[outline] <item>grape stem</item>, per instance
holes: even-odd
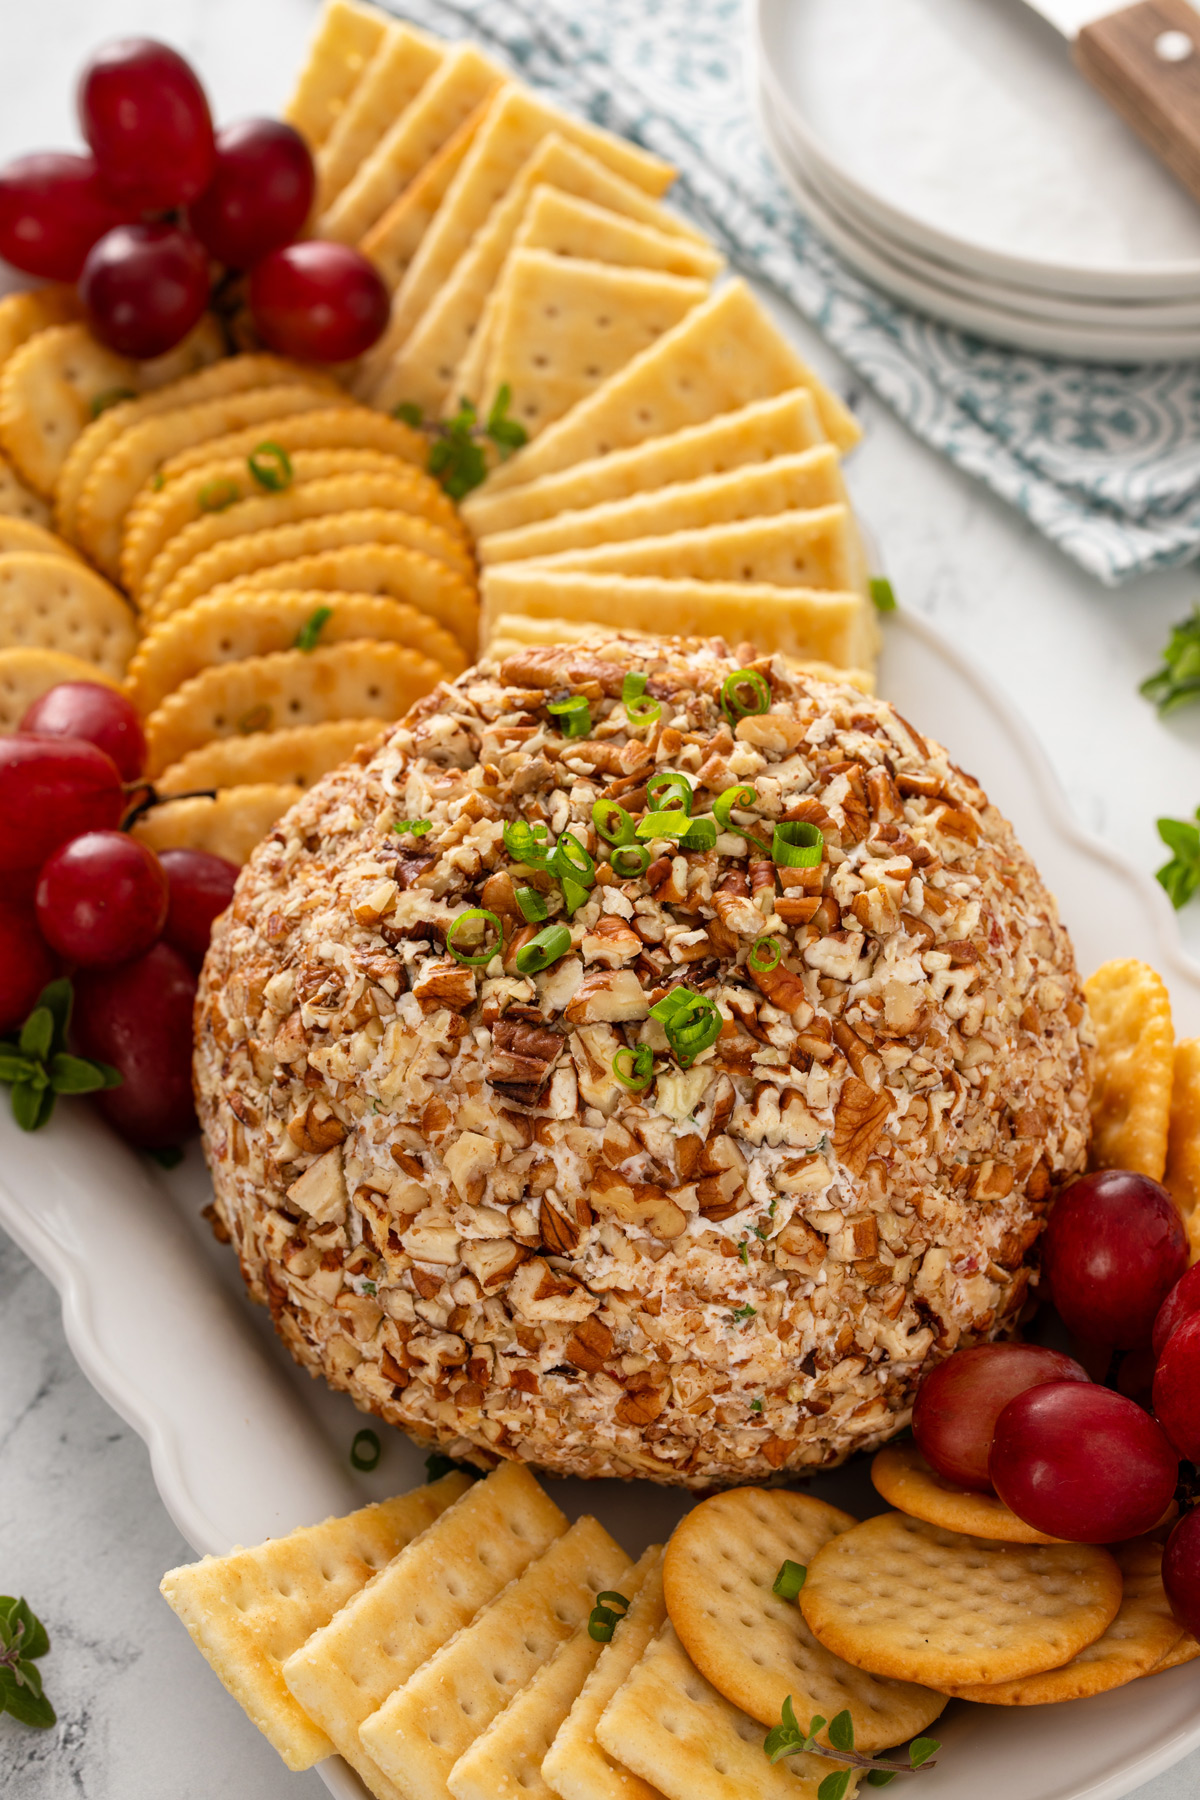
[[[140,793],[143,797],[136,802],[122,820],[121,830],[128,832],[139,819],[156,807],[180,800],[192,798],[207,798],[216,801],[217,789],[191,790],[180,794],[160,795],[154,785],[143,780],[123,784],[123,792],[128,795]]]

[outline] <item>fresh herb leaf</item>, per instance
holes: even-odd
[[[50,1644],[47,1632],[23,1599],[5,1596],[0,1600],[0,1712],[9,1712],[17,1721],[38,1729],[48,1729],[56,1723],[55,1709],[44,1696],[41,1676],[33,1661],[49,1652]]]
[[[1162,654],[1162,667],[1140,684],[1139,692],[1155,704],[1160,716],[1166,716],[1181,706],[1200,696],[1200,606],[1196,606],[1189,617],[1174,626]]]
[[[843,1769],[832,1773],[824,1778],[819,1785],[817,1792],[817,1800],[843,1800],[851,1778],[851,1770]]]
[[[835,1771],[823,1779],[818,1789],[818,1800],[843,1800],[854,1770],[867,1770],[867,1784],[878,1787],[886,1786],[897,1774],[914,1772],[930,1761],[942,1745],[932,1738],[917,1738],[910,1744],[908,1763],[890,1758],[867,1756],[855,1749],[853,1720],[849,1710],[842,1710],[829,1724],[827,1744],[817,1743],[818,1735],[827,1723],[823,1716],[814,1715],[806,1733],[801,1730],[795,1715],[792,1699],[789,1695],[781,1709],[781,1722],[768,1733],[762,1748],[772,1764],[791,1755],[813,1754],[848,1763],[850,1767]],[[783,1569],[794,1568],[799,1565],[784,1563]],[[778,1593],[780,1576],[773,1591]]]
[[[410,834],[420,837],[432,829],[432,821],[428,819],[405,819],[394,822],[392,829],[399,834]]]
[[[872,577],[869,582],[870,597],[877,611],[883,615],[897,610],[897,604],[890,581],[883,577]]]
[[[505,385],[498,392],[485,421],[481,423],[475,405],[463,398],[456,414],[445,420],[427,420],[417,404],[403,401],[393,408],[393,416],[412,428],[424,432],[430,442],[427,467],[451,498],[459,501],[485,481],[489,468],[485,445],[491,443],[501,462],[527,442],[528,433],[519,422],[508,417],[512,391]]]
[[[404,423],[414,429],[422,429],[424,423],[421,408],[414,402],[401,401],[392,410],[392,416],[397,420]]]
[[[324,605],[316,608],[308,618],[295,639],[295,649],[309,654],[317,648],[319,638],[325,626],[333,615],[333,608]]]
[[[866,1777],[867,1784],[876,1787],[881,1787],[889,1784],[895,1780],[899,1771],[880,1769],[876,1768],[869,1771]]]
[[[853,1721],[849,1710],[843,1710],[830,1721],[828,1731],[829,1739],[832,1746],[839,1751],[853,1751],[855,1747]]]
[[[119,1072],[109,1065],[81,1058],[61,1052],[52,1057],[48,1066],[49,1082],[56,1094],[86,1094],[105,1090],[122,1084]]]
[[[746,1304],[734,1310],[732,1316],[735,1321],[743,1321],[756,1316],[756,1308],[748,1304]]]
[[[57,1095],[88,1094],[121,1085],[122,1076],[108,1064],[72,1056],[64,1048],[72,1007],[72,989],[69,981],[62,977],[45,986],[16,1040],[0,1040],[0,1084],[10,1086],[13,1116],[21,1129],[33,1132],[43,1127],[51,1116]]]
[[[55,1019],[49,1008],[39,1004],[30,1014],[22,1027],[19,1039],[19,1049],[24,1056],[42,1063],[50,1054],[55,1034]]]
[[[739,1242],[738,1251],[739,1257],[744,1265],[749,1265],[749,1247],[748,1240],[744,1239]]]
[[[781,1711],[781,1723],[770,1730],[764,1741],[764,1751],[772,1765],[779,1762],[783,1757],[799,1753],[803,1748],[805,1740],[795,1715],[792,1698],[789,1694],[783,1703]]]
[[[147,1156],[165,1170],[170,1170],[180,1165],[184,1159],[184,1150],[178,1146],[167,1146],[159,1148],[147,1150]]]
[[[487,437],[497,446],[502,461],[528,441],[528,431],[521,423],[508,417],[508,410],[511,403],[511,389],[507,383],[499,388],[484,427]]]
[[[789,1559],[785,1559],[776,1576],[772,1586],[772,1591],[775,1596],[791,1602],[796,1599],[804,1585],[807,1573],[807,1567]]]
[[[750,1404],[750,1409],[752,1413],[761,1414],[763,1410],[763,1402],[761,1398],[756,1398]]]
[[[927,1763],[941,1748],[940,1741],[927,1737],[919,1737],[910,1744],[909,1755],[911,1767],[915,1770]]]
[[[425,1465],[427,1482],[431,1483],[452,1472],[459,1471],[474,1480],[479,1478],[480,1471],[471,1465],[456,1461],[439,1450],[429,1454],[425,1460]]]
[[[1175,909],[1183,907],[1200,888],[1200,823],[1160,817],[1156,822],[1160,838],[1172,853],[1170,860],[1156,871],[1156,875]],[[1196,818],[1200,821],[1200,809]]]

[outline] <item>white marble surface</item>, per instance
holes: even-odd
[[[196,1800],[221,1792],[263,1800],[315,1800],[326,1791],[315,1775],[290,1776],[215,1682],[156,1592],[160,1573],[189,1553],[158,1500],[144,1447],[85,1382],[70,1356],[52,1289],[13,1246],[0,1240],[0,1590],[26,1593],[55,1640],[44,1673],[61,1722],[53,1734],[34,1734],[0,1717],[0,1793],[19,1800]],[[1146,870],[1163,860],[1153,823],[1157,814],[1189,815],[1200,801],[1200,707],[1165,727],[1136,693],[1137,680],[1151,669],[1172,621],[1186,613],[1199,589],[1190,572],[1152,578],[1109,594],[1056,554],[1024,522],[908,436],[883,407],[842,376],[838,385],[853,393],[868,434],[851,465],[851,482],[902,602],[933,619],[992,673],[1038,734],[1080,820]],[[282,100],[316,9],[316,0],[6,0],[0,11],[0,156],[73,142],[73,80],[88,47],[111,34],[153,31],[196,58],[224,120],[269,111]],[[1190,1800],[1200,1789],[1200,1754],[1139,1790],[1139,1800]],[[1200,901],[1182,921],[1188,942],[1200,952]],[[812,359],[839,380],[833,359],[814,341]]]

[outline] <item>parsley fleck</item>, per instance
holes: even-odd
[[[756,1316],[757,1309],[748,1304],[746,1304],[734,1310],[732,1316],[735,1321],[744,1321]]]

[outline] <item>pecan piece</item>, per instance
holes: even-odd
[[[492,1082],[539,1091],[543,1087],[563,1049],[563,1039],[551,1029],[505,1019],[498,1020],[492,1030],[493,1054],[489,1074]]]
[[[594,1315],[578,1324],[567,1340],[564,1351],[564,1359],[573,1366],[589,1374],[597,1373],[613,1353],[614,1341],[611,1330]]]
[[[661,1415],[666,1403],[666,1393],[650,1386],[635,1392],[627,1391],[617,1405],[615,1411],[616,1418],[621,1423],[640,1428],[652,1423]]]
[[[836,1109],[833,1142],[840,1161],[852,1174],[861,1176],[886,1123],[891,1107],[890,1097],[886,1093],[877,1095],[867,1084],[853,1074],[846,1078]]]

